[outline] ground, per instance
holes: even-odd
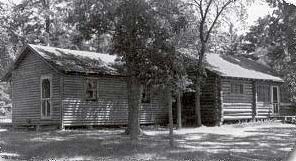
[[[162,160],[166,161],[183,160],[218,160],[241,161],[256,160],[261,161],[286,160],[296,141],[296,126],[291,124],[284,124],[277,122],[263,122],[259,123],[253,123],[229,125],[225,125],[218,127],[184,128],[185,129],[175,131],[175,148],[169,147],[168,136],[168,132],[166,128],[144,127],[144,134],[140,139],[138,144],[131,144],[129,138],[122,134],[125,129],[75,130],[67,130],[59,131],[41,132],[18,130],[11,130],[0,127],[0,160]]]

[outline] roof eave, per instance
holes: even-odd
[[[262,79],[248,78],[238,77],[224,76],[217,73],[215,74],[217,74],[221,77],[223,78],[238,79],[249,80],[264,81],[269,81],[273,82],[284,83],[285,81],[281,79],[282,80],[268,79]]]
[[[89,76],[103,76],[118,77],[125,77],[127,76],[118,73],[114,74],[110,73],[90,73],[86,72],[70,71],[64,71],[63,74],[68,75],[74,75]]]

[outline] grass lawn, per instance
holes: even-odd
[[[144,132],[146,134],[141,137],[139,142],[136,146],[131,144],[128,137],[122,134],[124,129],[83,130],[71,130],[43,132],[12,130],[0,128],[0,160],[165,160],[227,160],[231,161],[264,160],[269,161],[286,160],[296,141],[296,129],[295,125],[275,122],[268,122],[266,123],[254,123],[231,125],[225,125],[218,127],[184,128],[185,129],[175,131],[175,148],[170,148],[167,136],[168,132],[167,129],[145,127]]]

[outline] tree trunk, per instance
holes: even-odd
[[[48,0],[44,0],[42,1],[43,7],[46,13],[45,16],[45,25],[46,41],[47,46],[48,46],[52,45],[50,43],[50,28],[51,22],[49,12],[50,14],[50,3],[49,5],[50,1]]]
[[[131,76],[128,80],[127,86],[128,88],[128,126],[126,130],[126,134],[130,135],[131,140],[136,141],[138,140],[138,137],[141,133],[139,116],[141,103],[142,92],[143,88],[140,81],[135,77]]]
[[[170,87],[166,87],[166,89],[167,103],[169,118],[169,143],[172,148],[174,145],[173,130],[173,118],[172,103],[172,92]]]
[[[198,127],[202,126],[201,115],[201,105],[200,101],[201,91],[201,87],[203,72],[203,59],[205,54],[206,48],[206,43],[203,41],[201,43],[201,48],[199,52],[199,58],[197,66],[198,64],[198,72],[197,70],[195,89],[196,90],[195,95],[195,106],[196,122],[196,126]],[[203,37],[201,37],[202,39],[203,40]]]
[[[195,106],[196,122],[196,126],[198,127],[202,126],[201,117],[201,113],[200,98],[200,90],[201,92],[200,87],[200,83],[196,83],[196,87],[195,100]],[[201,78],[197,78],[198,80],[198,82],[200,82],[199,79]]]
[[[182,127],[182,112],[181,107],[182,109],[181,105],[182,107],[181,102],[181,92],[179,89],[177,92],[177,129],[181,129]]]

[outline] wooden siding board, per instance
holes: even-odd
[[[252,118],[253,112],[253,85],[251,80],[241,80],[226,78],[225,78],[221,80],[221,89],[223,93],[223,120],[227,121],[228,120],[237,120],[248,119]],[[231,93],[231,83],[240,83],[244,85],[244,93],[242,94],[235,94]]]
[[[63,101],[63,122],[64,126],[89,125],[127,125],[128,115],[127,86],[126,81],[122,78],[108,78],[102,77],[90,78],[97,80],[97,101],[86,101],[84,97],[85,91],[85,87],[84,87],[87,77],[81,76],[77,76],[65,75],[63,79],[64,88]],[[140,111],[140,120],[141,124],[150,124],[161,123],[167,120],[167,112],[166,108],[162,105],[160,100],[158,96],[153,96],[150,104],[143,104]]]
[[[55,72],[52,68],[46,65],[39,57],[32,53],[28,50],[23,52],[28,52],[25,57],[23,57],[18,66],[12,73],[13,99],[13,115],[12,120],[15,125],[26,124],[58,124],[58,120],[60,119],[60,115],[59,111],[61,103],[60,100],[60,96],[59,85],[57,85],[59,81],[60,77],[59,73]],[[52,119],[48,120],[41,120],[40,117],[41,116],[40,111],[41,109],[40,104],[40,77],[45,74],[52,74],[53,95],[52,102],[53,108]]]

